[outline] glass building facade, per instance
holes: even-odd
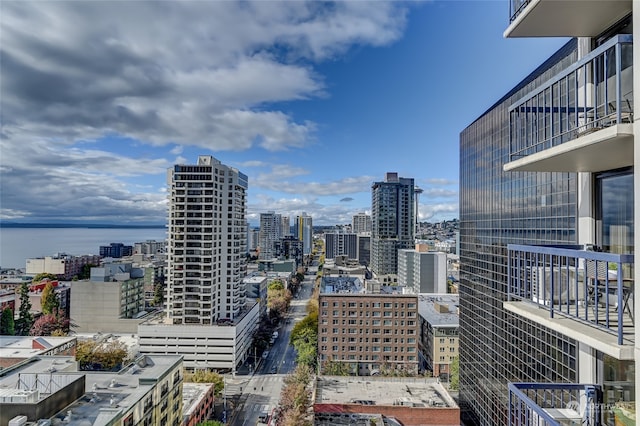
[[[507,244],[562,245],[577,243],[578,189],[577,173],[563,172],[504,172],[502,166],[510,161],[510,107],[563,70],[577,62],[577,42],[574,38],[463,131],[460,137],[460,403],[465,424],[493,425],[507,424],[509,382],[575,382],[577,378],[577,341],[504,309],[503,302],[507,300]]]

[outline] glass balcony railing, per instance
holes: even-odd
[[[604,424],[602,420],[602,388],[596,384],[548,383],[508,383],[509,393],[509,426],[541,426],[584,425],[599,426]]]
[[[508,300],[521,300],[534,303],[547,310],[551,318],[558,314],[578,320],[617,336],[618,345],[623,345],[625,338],[632,339],[634,328],[634,290],[633,269],[634,255],[597,252],[574,248],[519,245],[508,246]]]
[[[633,81],[632,36],[624,34],[612,38],[511,106],[509,110],[510,116],[510,160],[513,161],[567,142],[594,131],[620,123],[631,123],[633,118]]]

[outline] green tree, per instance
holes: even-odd
[[[107,371],[120,370],[128,356],[127,348],[125,344],[117,340],[99,343],[92,340],[85,340],[77,344],[76,353],[76,359],[78,362],[81,370],[98,371]]]
[[[32,326],[34,321],[31,312],[32,306],[29,297],[29,288],[27,283],[23,282],[20,287],[19,291],[20,299],[19,316],[18,321],[16,325],[16,331],[18,335],[24,336],[28,334]]]
[[[282,422],[278,424],[289,426],[305,426],[314,424],[308,414],[310,408],[312,404],[311,399],[311,392],[309,385],[313,377],[313,372],[308,366],[302,365],[298,365],[292,374],[285,378],[280,398],[281,416]]]
[[[160,282],[158,282],[154,284],[154,297],[153,302],[154,306],[162,306],[164,302],[164,284]]]
[[[331,360],[326,360],[322,366],[322,373],[326,375],[343,376],[347,376],[351,374],[351,369],[348,363],[343,362],[339,362]]]
[[[39,273],[35,275],[32,279],[32,283],[38,283],[45,279],[53,280],[57,280],[58,276],[54,274],[45,272],[43,273]]]
[[[0,335],[15,335],[15,330],[14,315],[13,310],[8,307],[2,311],[0,319]]]
[[[185,374],[184,380],[185,382],[200,383],[213,383],[215,395],[218,396],[222,394],[225,385],[223,376],[216,372],[205,370],[197,370],[193,373],[189,373]]]
[[[284,288],[284,286],[280,281],[274,280],[267,286],[267,305],[271,317],[276,319],[282,317],[287,311],[292,297],[290,291]]]
[[[91,268],[96,267],[99,265],[90,264],[86,264],[82,266],[82,268],[80,274],[78,275],[78,279],[89,279],[90,277]]]
[[[453,390],[459,390],[459,356],[456,356],[452,361],[450,365],[450,389]]]
[[[52,283],[48,282],[43,290],[41,297],[41,309],[44,315],[51,314],[55,312],[59,307],[59,301],[56,294]]]

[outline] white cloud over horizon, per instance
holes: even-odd
[[[266,210],[306,211],[314,216],[314,223],[347,223],[355,212],[371,209],[366,204],[374,177],[347,171],[328,178],[315,176],[307,166],[286,160],[274,161],[281,153],[304,153],[321,145],[316,136],[321,125],[310,114],[300,113],[291,105],[332,98],[332,88],[320,70],[322,64],[332,63],[357,48],[389,46],[402,38],[407,24],[408,5],[398,2],[327,2],[302,1],[238,2],[197,1],[187,2],[63,2],[6,1],[0,3],[0,56],[1,70],[0,184],[1,220],[32,221],[84,221],[135,223],[163,223],[166,219],[166,169],[173,164],[195,162],[194,151],[215,155],[224,163],[247,167],[250,181],[250,218]],[[420,199],[426,216],[448,211],[444,204],[426,205],[456,196],[448,181],[432,180]]]

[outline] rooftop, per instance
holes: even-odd
[[[12,336],[2,335],[0,338],[0,358],[4,359],[19,358],[29,358],[47,351],[52,348],[61,346],[75,341],[77,337],[54,337]]]
[[[364,294],[366,291],[361,280],[357,277],[328,277],[324,276],[322,280],[321,289],[321,294],[346,294],[350,293],[359,294]]]
[[[33,376],[42,381],[43,373],[50,374],[52,382],[59,382],[66,377],[75,378],[84,375],[85,379],[85,395],[51,418],[56,425],[61,421],[70,425],[106,425],[117,415],[139,402],[141,398],[153,388],[154,382],[147,384],[139,379],[158,379],[171,367],[182,360],[182,356],[160,355],[153,356],[143,356],[117,373],[105,372],[80,372],[74,371],[77,367],[72,357],[49,357],[35,358],[21,368],[14,370],[5,376],[0,378],[0,390],[20,392],[19,384],[29,382],[29,377]],[[48,395],[41,393],[40,398]]]
[[[211,387],[215,385],[212,383],[188,383],[184,382],[183,385],[183,414],[187,416],[191,415],[193,411],[199,408],[198,402],[204,398]]]
[[[418,307],[420,316],[424,318],[431,326],[436,327],[453,326],[457,327],[459,324],[459,315],[458,311],[459,303],[459,294],[420,294],[418,300]]]
[[[317,379],[316,404],[351,404],[389,406],[396,405],[418,407],[444,407],[457,408],[457,404],[436,378],[392,378],[376,376],[363,378],[355,377],[331,376],[323,376]]]

